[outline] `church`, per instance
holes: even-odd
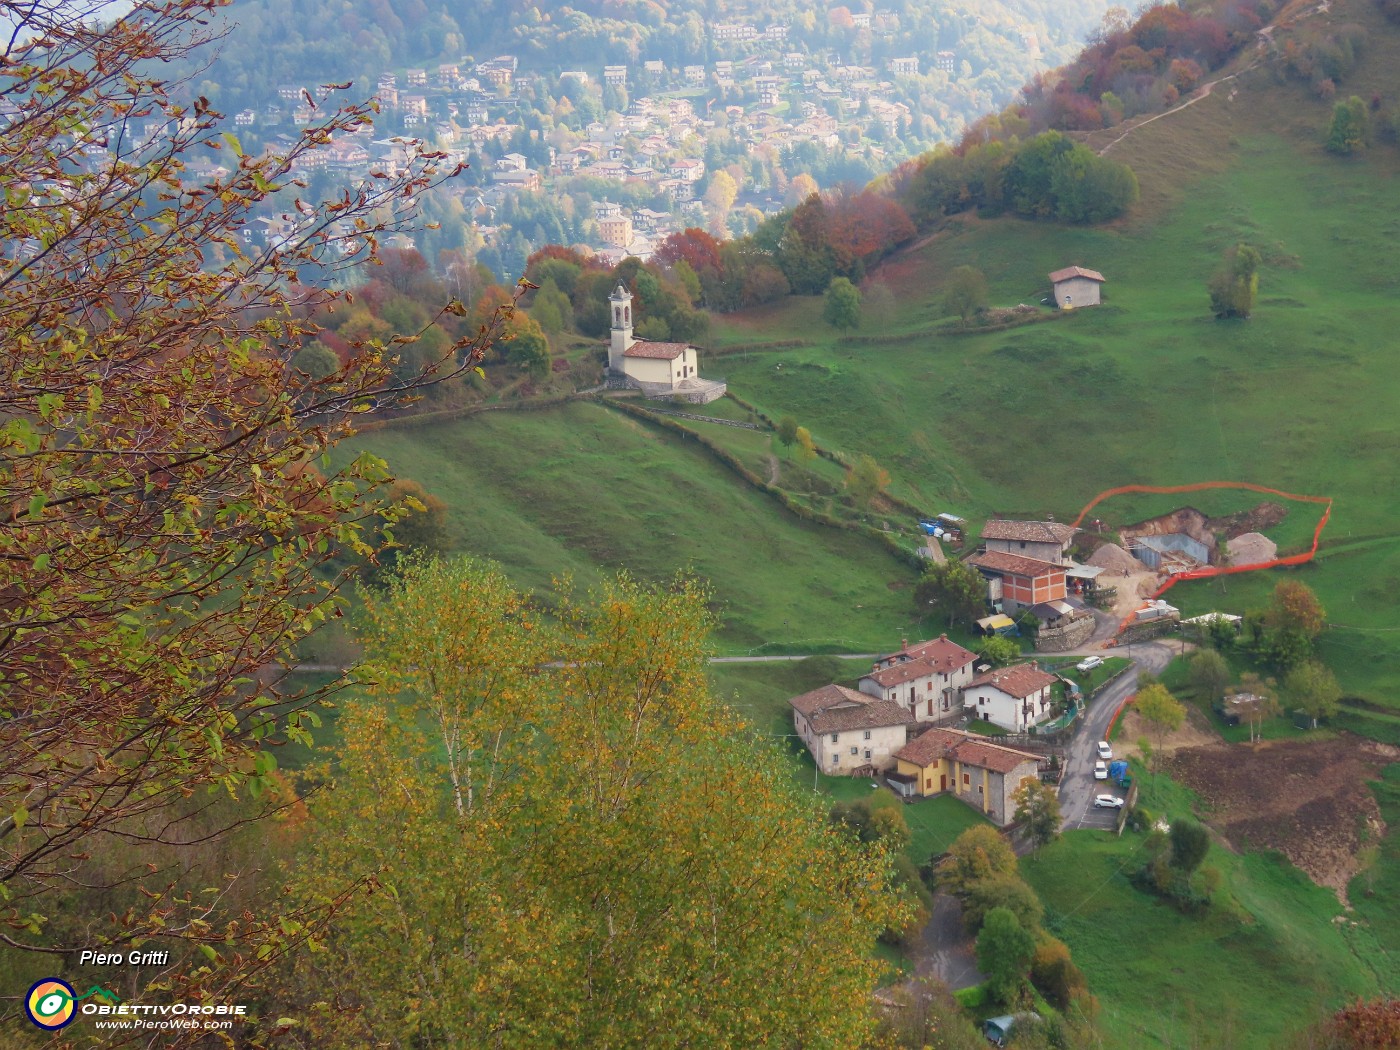
[[[726,384],[722,381],[704,380],[698,374],[698,349],[688,344],[637,339],[633,336],[631,307],[633,296],[620,281],[609,299],[611,310],[611,339],[608,358],[611,385],[640,390],[649,398],[674,398],[698,404],[714,401],[726,393]]]

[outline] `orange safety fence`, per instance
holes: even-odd
[[[1333,501],[1330,497],[1295,494],[1251,483],[1218,481],[1209,481],[1177,486],[1126,485],[1105,490],[1087,504],[1072,524],[1077,529],[1092,509],[1104,500],[1113,496],[1135,493],[1158,494],[1174,494],[1213,489],[1235,488],[1275,495],[1289,500],[1325,504],[1325,508],[1315,528],[1310,548],[1302,553],[1244,566],[1207,566],[1170,575],[1164,584],[1154,591],[1148,600],[1155,600],[1180,580],[1193,580],[1306,563],[1315,557],[1322,532],[1330,517]],[[1119,633],[1137,618],[1135,612],[1123,620],[1115,634]]]

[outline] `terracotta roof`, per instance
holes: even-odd
[[[688,348],[688,343],[653,342],[644,340],[636,340],[624,353],[625,357],[656,359],[674,359],[682,356]]]
[[[1051,684],[1056,680],[1054,676],[1043,671],[1030,664],[1018,664],[1010,667],[994,670],[973,679],[965,689],[971,689],[984,685],[989,685],[1006,694],[1019,699],[1029,696]]]
[[[982,531],[982,539],[986,539],[1064,544],[1068,542],[1077,530],[1068,525],[1054,522],[1000,520],[992,520],[987,522]]]
[[[1064,571],[1064,566],[1001,551],[984,551],[967,559],[967,563],[999,573],[1006,573],[1029,577],[1037,577]]]
[[[924,767],[931,766],[944,757],[950,757],[965,765],[975,766],[1006,774],[1027,762],[1039,763],[1040,756],[991,743],[976,735],[959,731],[934,729],[927,731],[895,752],[893,757]]]
[[[866,729],[915,724],[916,720],[905,708],[896,703],[875,698],[838,685],[832,684],[792,698],[788,704],[805,717],[814,732],[820,734],[857,729]]]
[[[1076,266],[1071,266],[1054,272],[1048,276],[1052,284],[1078,277],[1086,278],[1098,282],[1104,282],[1105,278],[1099,272]]]
[[[976,659],[976,654],[949,640],[945,633],[938,638],[918,643],[911,647],[906,646],[899,652],[882,658],[881,662],[911,660],[924,661],[932,665],[933,669],[941,673],[946,673],[960,668]]]

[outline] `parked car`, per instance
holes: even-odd
[[[1095,796],[1094,808],[1100,808],[1121,809],[1125,803],[1123,799],[1116,796],[1104,794]]]
[[[1108,761],[1113,759],[1113,754],[1111,746],[1107,741],[1100,740],[1097,745],[1098,758]]]
[[[1100,760],[1095,762],[1093,776],[1095,780],[1107,780],[1109,775],[1107,766],[1104,761]]]
[[[1102,666],[1104,662],[1103,658],[1092,656],[1081,661],[1076,665],[1076,669],[1083,674]]]

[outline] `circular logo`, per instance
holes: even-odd
[[[37,982],[31,987],[25,1000],[25,1011],[31,1022],[41,1029],[53,1031],[63,1028],[74,1020],[76,993],[72,986],[59,978],[45,978]]]

